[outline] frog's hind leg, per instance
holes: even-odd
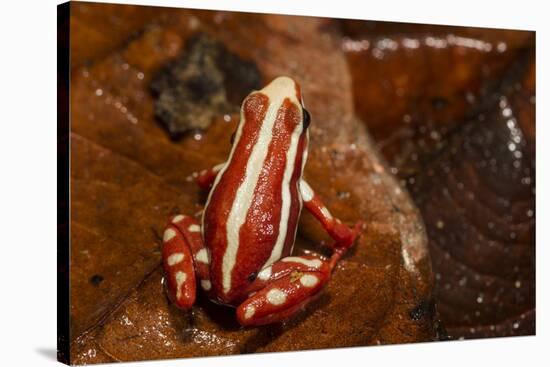
[[[303,309],[307,304],[316,299],[322,289],[330,278],[331,270],[331,263],[315,256],[309,255],[285,257],[260,271],[255,281],[249,286],[249,298],[237,307],[237,317],[240,324],[244,326],[256,326],[285,321]]]
[[[261,271],[248,290],[249,296],[237,309],[237,316],[240,323],[245,326],[257,326],[286,320],[298,312],[319,295],[321,290],[329,280],[332,272],[337,263],[353,244],[361,230],[363,223],[359,221],[352,229],[333,216],[320,199],[305,181],[300,180],[300,192],[305,208],[313,214],[320,222],[329,235],[335,240],[330,246],[334,252],[328,261],[311,255],[284,258]]]
[[[201,234],[201,228],[198,221],[192,217],[179,214],[171,217],[163,235],[162,258],[163,267],[166,275],[166,286],[169,297],[179,308],[188,309],[195,303],[196,295],[196,277],[200,279],[202,288],[208,291],[211,287],[209,277],[209,254],[204,246]]]

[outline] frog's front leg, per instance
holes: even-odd
[[[300,182],[300,192],[305,208],[309,211],[316,217],[327,232],[336,241],[331,246],[337,254],[340,253],[339,257],[352,246],[355,240],[361,231],[363,225],[362,221],[357,222],[353,228],[351,228],[344,224],[338,219],[333,217],[331,213],[323,203],[319,197],[312,189],[306,181],[302,179]]]
[[[331,262],[323,260],[318,257],[310,255],[294,256],[283,258],[259,272],[256,279],[248,288],[249,298],[239,305],[237,309],[237,319],[242,326],[258,326],[287,320],[300,311],[310,302],[317,298],[321,290],[328,281],[331,273]]]
[[[209,272],[209,265],[210,257],[208,251],[204,245],[201,234],[201,228],[198,221],[192,217],[179,214],[171,217],[163,235],[162,258],[163,266],[166,276],[166,285],[169,297],[178,307],[185,309],[191,308],[195,302],[196,296],[196,278],[198,277],[204,290],[208,292],[211,288]]]
[[[206,189],[210,188],[215,180],[216,177],[220,170],[224,167],[225,163],[221,163],[209,169],[207,169],[203,170],[197,174],[196,181],[197,183],[201,188]]]

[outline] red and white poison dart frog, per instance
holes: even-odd
[[[168,295],[179,308],[188,309],[195,303],[197,280],[207,296],[214,302],[237,307],[236,313],[239,323],[244,326],[257,326],[286,320],[304,308],[320,291],[328,281],[337,262],[352,245],[361,230],[359,223],[352,229],[333,217],[302,176],[307,157],[309,114],[303,105],[300,87],[289,77],[278,77],[260,91],[255,91],[246,97],[242,105],[240,121],[233,139],[231,152],[226,162],[198,175],[197,181],[200,186],[211,189],[202,216],[202,223],[190,216],[174,215],[164,231],[162,257]],[[303,205],[316,217],[334,240],[332,256],[328,259],[311,255],[291,256],[299,217]]]

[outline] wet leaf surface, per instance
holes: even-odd
[[[528,32],[408,25],[394,26],[383,23],[346,22],[344,28],[348,36],[343,42],[352,70],[357,111],[371,131],[395,172],[410,191],[421,212],[427,228],[436,281],[436,298],[442,321],[451,338],[468,338],[535,334],[535,90],[534,33]]]
[[[368,80],[346,52],[352,37],[347,25],[325,19],[116,6],[112,10],[114,23],[92,21],[104,17],[102,4],[73,4],[72,43],[74,60],[71,72],[71,189],[72,210],[71,225],[71,363],[87,363],[182,357],[427,341],[442,338],[437,308],[455,336],[475,326],[476,335],[514,333],[515,312],[525,312],[524,320],[534,320],[534,311],[522,306],[534,298],[530,258],[534,243],[534,219],[526,220],[520,215],[530,208],[533,196],[522,191],[493,191],[500,198],[510,195],[513,219],[493,222],[503,233],[514,227],[523,247],[507,242],[509,265],[521,267],[518,277],[498,285],[501,293],[521,281],[522,286],[515,294],[517,307],[491,308],[482,316],[495,312],[492,324],[480,323],[481,317],[469,323],[462,322],[461,306],[446,300],[442,278],[452,280],[469,260],[470,249],[461,249],[460,267],[441,263],[451,250],[433,243],[438,223],[429,209],[438,191],[453,185],[444,174],[431,175],[422,167],[431,167],[435,172],[452,162],[469,177],[486,177],[485,171],[474,165],[478,145],[489,145],[492,155],[500,156],[508,135],[491,136],[492,126],[483,127],[473,122],[478,113],[503,114],[499,102],[489,102],[483,88],[512,65],[526,42],[524,36],[508,35],[505,51],[492,55],[484,53],[469,64],[460,52],[450,52],[458,66],[470,72],[464,83],[435,84],[439,79],[431,74],[409,85],[402,103],[392,105],[395,95],[376,99],[356,86],[363,79],[372,87],[378,80]],[[150,86],[156,75],[185,56],[190,39],[205,34],[237,58],[254,63],[264,83],[279,75],[290,75],[301,83],[306,105],[312,116],[310,153],[305,176],[335,215],[350,224],[361,218],[369,223],[355,250],[341,262],[323,295],[298,317],[283,325],[244,329],[236,323],[233,309],[217,306],[201,296],[191,312],[182,312],[169,303],[163,292],[159,236],[169,215],[177,212],[199,216],[206,196],[192,181],[193,173],[225,161],[239,114],[230,112],[217,115],[203,109],[196,112],[210,122],[203,132],[195,131],[174,142],[155,115],[155,100],[171,83],[161,83],[154,94]],[[420,165],[408,165],[406,147],[416,151],[418,134],[387,138],[403,127],[403,116],[413,107],[425,105],[444,111],[435,121],[442,127],[450,127],[442,146],[432,145],[416,154],[427,159]],[[529,91],[528,86],[506,92],[522,132],[522,168],[534,167],[534,128]],[[436,268],[448,267],[450,273],[435,272],[441,304],[436,308],[432,292],[433,276],[423,221],[407,191],[390,173],[393,166],[420,184],[409,187],[426,221]],[[296,250],[326,252],[315,245],[328,239],[319,224],[307,213],[302,214]],[[496,179],[488,176],[489,182],[472,187],[477,196],[488,199],[474,224],[500,212],[489,203]],[[236,96],[243,84],[228,77],[233,66],[220,68],[227,79],[227,99],[232,111],[239,111]],[[378,75],[390,75],[418,59],[407,51],[408,62],[380,62]],[[476,102],[460,102],[455,86],[474,92]],[[378,155],[375,143],[363,128],[366,121],[391,166]],[[424,59],[438,60],[442,52],[419,47]],[[424,116],[436,116],[428,109],[420,108],[414,126],[420,130]],[[421,91],[427,79],[433,81],[434,92],[425,97]],[[450,147],[454,146],[470,160],[458,160]],[[463,212],[448,209],[458,224]],[[471,135],[482,141],[463,147]],[[490,73],[479,75],[475,71],[493,65]],[[471,308],[471,298],[464,298],[465,310],[480,310]],[[371,30],[379,37],[392,29]],[[521,253],[522,264],[515,262],[514,251]],[[489,39],[498,51],[499,37]],[[501,322],[505,316],[514,320],[509,325]],[[500,129],[507,122],[493,119]],[[367,115],[379,122],[371,126]],[[505,91],[494,85],[490,91]],[[518,77],[527,85],[529,77]],[[501,261],[499,253],[490,260]]]
[[[362,126],[354,117],[349,75],[343,54],[329,52],[338,47],[339,35],[325,29],[326,21],[312,18],[293,18],[201,12],[175,11],[170,16],[145,27],[139,36],[90,65],[72,69],[73,227],[82,229],[73,233],[72,282],[72,363],[243,353],[434,340],[433,311],[411,319],[410,312],[421,304],[431,303],[431,273],[423,227],[417,212],[407,195],[384,168]],[[214,305],[202,296],[191,312],[176,310],[166,299],[161,282],[158,236],[167,217],[176,211],[197,216],[206,197],[191,180],[193,173],[221,162],[227,157],[238,116],[234,114],[219,115],[204,132],[184,136],[180,141],[173,141],[155,118],[154,97],[149,87],[153,76],[185,52],[187,41],[199,33],[208,34],[240,58],[254,61],[265,82],[281,74],[290,74],[301,82],[307,105],[312,115],[310,159],[306,169],[306,176],[335,215],[350,223],[362,218],[370,222],[355,251],[342,262],[323,295],[301,315],[284,325],[246,329],[237,326],[233,309]],[[328,239],[311,216],[303,214],[296,248],[298,253],[308,250],[324,251],[313,244]],[[258,30],[252,35],[249,26]]]

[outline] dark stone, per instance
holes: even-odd
[[[189,131],[206,129],[210,124],[213,118],[221,115],[238,111],[239,106],[243,99],[251,90],[259,89],[261,82],[260,73],[254,62],[243,60],[231,52],[220,42],[202,33],[198,33],[187,41],[185,49],[181,55],[161,70],[153,79],[151,83],[151,88],[157,97],[155,104],[155,112],[158,119],[173,139],[179,138],[183,134]]]

